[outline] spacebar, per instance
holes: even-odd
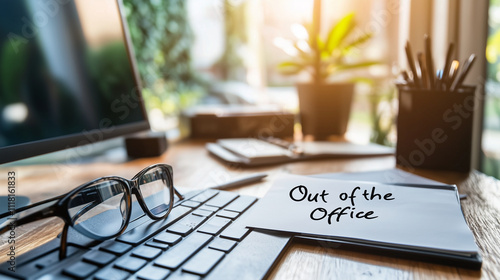
[[[268,272],[272,267],[291,240],[291,236],[275,235],[268,234],[252,231],[249,235],[236,246],[215,268],[208,276],[205,280],[209,279],[213,280],[230,279],[240,279],[242,274],[248,279],[261,279],[265,277]]]
[[[171,212],[166,219],[161,220],[151,223],[146,223],[139,226],[123,234],[116,239],[119,241],[124,242],[132,245],[136,245],[146,240],[158,232],[164,229],[184,216],[192,210],[191,208],[182,206],[178,206],[173,208]]]

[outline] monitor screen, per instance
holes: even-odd
[[[54,151],[86,144],[134,132],[148,129],[149,126],[141,98],[139,82],[124,18],[121,12],[121,2],[114,0],[18,0],[14,1],[2,1],[0,12],[0,163],[8,162]]]

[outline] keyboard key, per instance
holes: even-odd
[[[167,228],[167,232],[170,232],[179,234],[183,236],[185,236],[191,232],[208,218],[206,217],[198,216],[190,214],[181,220]]]
[[[168,280],[200,280],[201,278],[200,276],[193,274],[185,272],[183,272],[180,270],[179,270],[175,273],[169,276]]]
[[[35,279],[38,280],[73,280],[76,278],[72,277],[66,276],[62,274],[52,275],[51,275],[46,274],[38,278]],[[11,280],[26,279],[26,278],[10,278],[4,279],[2,274],[2,280]]]
[[[192,214],[198,216],[207,217],[211,216],[214,212],[215,211],[212,211],[204,209],[197,209],[193,211]]]
[[[219,193],[217,190],[208,189],[203,192],[190,199],[192,201],[203,203],[208,200],[210,199]]]
[[[155,261],[155,264],[164,267],[171,269],[176,269],[191,256],[194,254],[210,241],[213,236],[196,232],[190,235],[182,242],[168,251],[167,251]]]
[[[225,206],[238,197],[238,194],[230,192],[220,192],[218,195],[211,199],[206,203],[206,205],[216,207],[221,208]]]
[[[227,210],[237,212],[243,212],[247,209],[254,203],[256,202],[257,198],[248,196],[241,196],[224,208]]]
[[[22,269],[16,270],[16,274],[20,277],[24,277],[28,278],[34,274],[39,272],[39,270],[49,267],[59,262],[60,262],[59,257],[59,250],[52,250],[52,252],[44,255],[40,255],[31,261],[27,263],[22,265]],[[75,248],[74,246],[68,246],[67,258],[76,253],[81,251],[82,249]]]
[[[156,236],[153,240],[157,242],[165,243],[171,246],[172,246],[176,244],[183,239],[182,238],[180,235],[166,232],[163,232]]]
[[[205,224],[201,226],[198,230],[200,232],[206,233],[208,234],[215,235],[221,232],[225,227],[231,223],[231,220],[225,218],[219,217],[214,217]]]
[[[208,247],[214,249],[222,251],[227,253],[228,252],[232,250],[237,244],[237,242],[232,240],[220,238],[217,238],[211,242]]]
[[[150,260],[154,259],[159,256],[162,252],[162,250],[157,248],[153,248],[148,246],[145,246],[143,245],[134,250],[132,253],[133,256],[141,258],[148,260]]]
[[[239,216],[241,214],[238,212],[230,211],[223,209],[217,213],[217,216],[222,217],[228,218],[229,219],[233,219],[233,220]]]
[[[207,248],[205,248],[198,253],[183,266],[183,271],[185,271],[199,275],[204,276],[209,273],[212,268],[225,256],[224,252],[219,251]]]
[[[220,209],[217,207],[205,205],[202,205],[202,206],[197,209],[199,210],[203,210],[210,211],[215,212],[213,211],[217,211]]]
[[[166,230],[169,232],[181,235],[181,236],[185,236],[193,231],[193,227],[188,226],[183,224],[175,224]]]
[[[221,237],[237,241],[241,241],[250,231],[248,228],[237,226],[231,226],[233,227],[229,227],[223,231],[220,235],[220,237]]]
[[[83,255],[83,260],[86,262],[94,264],[101,267],[106,265],[108,264],[116,258],[116,256],[112,254],[101,251],[93,250]]]
[[[141,243],[146,240],[152,236],[156,233],[164,229],[168,226],[171,225],[192,210],[191,208],[182,206],[178,206],[174,208],[166,219],[158,221],[151,223],[146,223],[139,226],[123,234],[117,238],[117,240],[134,245]]]
[[[158,242],[157,242],[153,240],[154,241],[149,241],[145,244],[148,246],[156,248],[163,250],[167,250],[169,247],[169,245],[164,243]]]
[[[130,250],[132,247],[131,245],[120,242],[115,241],[111,241],[111,242],[99,248],[101,250],[112,253],[117,255],[121,255]]]
[[[127,278],[127,277],[131,274],[123,270],[112,267],[108,267],[110,268],[105,268],[105,269],[98,272],[94,277],[94,279],[99,280],[123,280]]]
[[[115,264],[115,267],[131,272],[135,272],[142,268],[148,262],[145,260],[133,257],[128,256],[118,260]]]
[[[88,277],[96,271],[97,271],[98,267],[94,265],[83,262],[78,262],[68,267],[63,270],[63,273],[76,278],[78,279],[82,279]]]
[[[187,207],[196,208],[202,203],[199,202],[189,200],[182,202],[181,206],[182,205]]]
[[[156,266],[147,266],[140,270],[137,274],[137,278],[147,280],[161,280],[166,278],[171,272],[170,270]]]

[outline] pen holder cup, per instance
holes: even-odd
[[[410,168],[418,168],[467,172],[471,169],[471,150],[473,119],[475,104],[475,86],[465,86],[454,92],[441,90],[415,89],[404,87],[398,87],[399,99],[399,110],[397,122],[397,135],[396,158],[397,164]]]

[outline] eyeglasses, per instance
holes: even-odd
[[[53,201],[58,201],[47,207],[19,219],[14,223],[15,227],[50,217],[60,217],[65,223],[61,236],[61,242],[59,254],[60,259],[65,258],[67,249],[67,234],[70,226],[80,233],[92,239],[103,240],[115,237],[124,232],[127,227],[131,217],[132,193],[136,196],[138,203],[147,216],[155,220],[165,219],[171,211],[174,203],[174,193],[181,201],[184,197],[174,188],[172,167],[165,164],[156,164],[143,169],[130,180],[121,177],[113,176],[103,177],[83,184],[66,194],[22,208],[16,209],[17,213]],[[0,234],[7,232],[11,226],[0,227]],[[4,213],[0,218],[6,217],[11,213]]]

